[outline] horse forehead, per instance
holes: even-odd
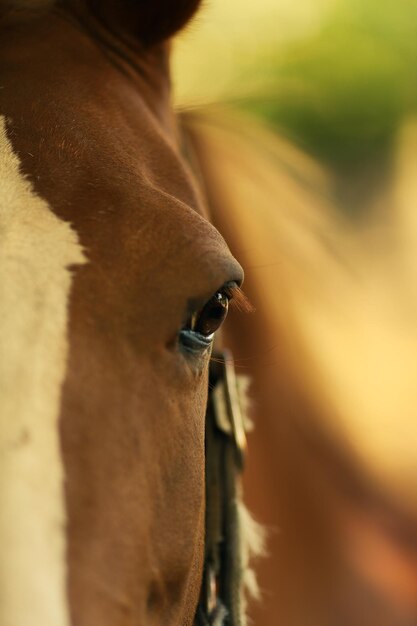
[[[204,203],[177,147],[178,134],[169,96],[166,63],[145,55],[136,60],[141,70],[134,75],[122,71],[117,61],[110,60],[93,38],[58,15],[48,14],[40,18],[10,17],[10,23],[3,24],[0,35],[0,111],[7,116],[13,135],[13,143],[22,160],[24,171],[30,174],[41,194],[47,197],[48,191],[59,184],[61,188],[60,202],[50,202],[54,207],[70,203],[77,187],[89,201],[89,206],[78,196],[79,212],[94,211],[94,190],[97,204],[110,205],[113,199],[127,205],[138,201],[138,190],[144,192],[152,206],[174,207],[174,198],[201,214],[205,214]],[[185,214],[177,203],[178,218]],[[76,209],[74,214],[65,216],[72,220],[78,217]],[[27,52],[30,48],[30,63]]]
[[[21,159],[23,168],[43,197],[53,196],[51,204],[64,214],[67,205],[66,219],[76,220],[84,214],[93,214],[95,209],[106,210],[109,222],[115,209],[122,211],[124,207],[134,216],[150,217],[157,211],[165,209],[167,218],[175,213],[179,221],[186,215],[185,206],[205,217],[206,211],[200,192],[177,145],[177,133],[169,100],[158,92],[152,94],[153,109],[149,102],[148,84],[131,81],[110,63],[105,63],[88,40],[81,40],[76,60],[71,59],[72,46],[56,46],[55,58],[50,65],[37,38],[32,41],[34,61],[29,64],[25,55],[18,61],[17,48],[23,47],[24,41],[9,46],[3,40],[0,53],[0,107],[7,120],[13,144]],[[155,113],[155,109],[166,112],[172,123],[168,124]],[[64,27],[63,38],[73,39]],[[89,62],[87,70],[82,64],[87,58]],[[53,83],[48,79],[49,73],[54,75]],[[57,29],[63,25],[58,21]]]
[[[22,161],[23,170],[33,182],[38,193],[47,200],[57,215],[73,224],[92,259],[112,257],[112,248],[122,262],[131,254],[142,257],[155,252],[160,260],[164,254],[173,254],[176,260],[190,260],[205,251],[227,255],[228,251],[223,239],[207,218],[206,206],[198,186],[184,159],[169,137],[161,136],[160,130],[148,113],[142,110],[140,100],[136,109],[138,116],[133,126],[129,120],[118,124],[115,130],[111,127],[112,115],[104,106],[96,123],[92,114],[84,115],[76,111],[70,115],[69,107],[65,114],[48,122],[48,104],[40,125],[30,112],[20,116],[21,122],[16,126],[12,109],[8,125],[13,144]]]

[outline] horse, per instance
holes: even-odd
[[[373,379],[356,362],[361,335],[356,304],[363,301],[370,280],[354,283],[362,268],[346,262],[359,247],[348,225],[335,218],[325,172],[297,149],[268,134],[254,142],[246,120],[223,125],[222,115],[178,117],[172,109],[169,64],[170,40],[197,13],[199,1],[69,0],[0,0],[0,544],[0,624],[7,626],[143,626],[239,626],[246,623],[243,585],[257,591],[247,552],[262,552],[261,533],[240,503],[239,475],[245,458],[244,419],[236,409],[238,389],[227,347],[234,353],[238,371],[252,375],[254,429],[243,482],[251,510],[269,527],[269,556],[257,568],[263,599],[251,612],[258,626],[410,625],[416,622],[415,516],[412,452],[396,454],[405,439],[400,428],[366,430],[379,410],[365,401],[374,396],[362,384]],[[392,319],[410,319],[396,314],[381,317],[383,294],[369,288],[366,331],[375,331],[373,371],[379,372],[383,359],[375,346],[395,345]],[[245,290],[258,309],[252,317],[233,313],[222,327],[230,303],[250,309],[240,289],[244,273],[235,256],[246,268]],[[373,257],[375,229],[361,236],[370,278],[384,254]],[[405,415],[411,403],[399,405],[403,389],[392,397]],[[409,242],[412,228],[403,227],[403,239]],[[404,355],[404,337],[400,334],[398,354]],[[412,162],[415,142],[403,161]]]
[[[209,200],[211,218],[245,268],[245,291],[256,308],[255,315],[229,318],[223,330],[224,342],[234,352],[236,367],[252,379],[252,417],[256,426],[250,437],[250,452],[244,476],[245,496],[251,511],[268,527],[268,558],[260,560],[256,569],[263,600],[249,610],[257,626],[335,626],[413,626],[417,618],[416,530],[417,526],[415,431],[415,356],[416,352],[415,221],[417,124],[409,119],[399,131],[389,170],[383,183],[379,177],[373,191],[368,181],[365,206],[374,198],[366,217],[355,223],[342,216],[334,198],[330,173],[300,149],[247,118],[219,107],[203,112],[188,112],[183,119]]]
[[[241,290],[243,270],[210,220],[203,194],[186,153],[179,122],[172,109],[169,63],[171,38],[194,17],[200,0],[144,0],[0,0],[0,542],[0,623],[4,626],[142,626],[244,625],[242,590],[246,567],[242,551],[250,549],[239,522],[239,475],[244,453],[243,424],[229,400],[237,397],[229,358],[221,355],[221,339],[215,338],[231,302],[249,309]],[[229,423],[224,432],[209,423],[208,412],[220,414],[222,405]],[[217,355],[209,380],[209,361],[214,342]],[[217,448],[214,462],[210,454],[209,441]],[[257,528],[244,515],[254,537]]]

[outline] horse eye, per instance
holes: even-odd
[[[228,312],[229,302],[229,297],[223,291],[219,291],[209,300],[199,312],[193,315],[191,322],[191,330],[205,337],[209,337],[215,333],[221,325],[226,317]]]
[[[233,296],[233,290],[238,287],[233,283],[216,292],[205,304],[200,310],[193,313],[179,333],[179,345],[187,352],[195,354],[201,354],[209,349],[212,345],[214,333],[218,330],[227,315],[229,303]]]

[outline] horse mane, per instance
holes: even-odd
[[[256,222],[262,222],[264,211],[271,217],[274,213],[283,230],[281,239],[286,237],[283,233],[293,230],[293,221],[303,224],[308,217],[308,204],[299,203],[297,216],[287,211],[280,216],[275,205],[281,189],[295,184],[293,192],[298,196],[298,188],[305,188],[307,194],[317,193],[325,184],[325,174],[314,162],[284,140],[279,139],[265,126],[235,111],[217,105],[181,111],[179,118],[185,152],[206,198],[210,218],[218,229],[225,237],[233,253],[248,267],[256,260],[244,254],[246,250],[254,250],[258,244],[262,246],[262,235],[256,232]],[[251,619],[246,616],[249,600],[261,600],[265,579],[259,584],[254,565],[258,558],[270,552],[270,533],[254,519],[242,497],[238,506],[240,521],[240,549],[243,568],[242,591],[242,607],[245,613],[242,617],[242,625]],[[267,302],[260,303],[260,291],[265,299],[274,292],[274,282],[269,286],[254,284],[247,272],[245,283],[245,291],[256,308],[270,307]],[[262,190],[260,202],[251,203],[251,196],[245,193],[246,182],[252,180],[258,190]],[[252,386],[253,371],[249,376],[238,376],[242,389],[241,399],[248,398],[248,388]],[[252,430],[253,423],[258,421],[252,407],[246,401],[247,429]],[[223,177],[219,173],[230,165],[232,158],[235,168]],[[278,308],[283,317],[288,318],[285,302]],[[277,317],[275,332],[281,327],[282,318]],[[245,214],[251,212],[250,227],[245,221]],[[226,321],[226,333],[225,342],[229,341]],[[258,234],[261,239],[257,242],[254,238]],[[252,316],[251,325],[256,323]],[[249,368],[241,370],[247,372]]]
[[[379,429],[379,438],[369,436],[373,416],[384,410],[385,393],[375,385],[374,370],[361,363],[360,355],[367,332],[373,338],[371,357],[383,366],[387,381],[391,372],[395,392],[397,361],[379,356],[378,348],[395,355],[409,344],[410,350],[404,354],[411,372],[414,353],[408,325],[412,295],[393,303],[394,319],[379,302],[394,285],[383,282],[381,277],[393,277],[386,269],[387,257],[386,223],[382,215],[378,231],[374,221],[354,224],[339,211],[332,192],[332,179],[326,170],[291,143],[246,115],[215,106],[182,112],[181,121],[188,156],[205,192],[212,220],[246,270],[245,290],[258,312],[249,320],[226,325],[226,343],[234,352],[236,364],[251,374],[256,397],[262,398],[262,407],[255,407],[254,455],[270,465],[262,471],[276,477],[275,493],[266,491],[269,509],[277,509],[273,517],[285,526],[285,543],[273,536],[269,538],[269,552],[280,554],[281,562],[264,569],[269,575],[275,570],[274,602],[278,613],[290,594],[295,603],[324,597],[340,563],[341,536],[331,520],[341,512],[342,502],[349,503],[360,511],[389,519],[398,537],[415,536],[415,516],[411,467],[402,486],[401,463],[397,463],[389,445],[390,430]],[[397,418],[414,405],[412,396],[405,400],[397,393],[398,410],[393,413],[397,438],[403,436]],[[252,466],[249,454],[249,475],[245,481],[254,483],[253,493],[259,491],[262,472]],[[323,574],[319,581],[313,571],[319,557]],[[333,609],[324,602],[320,609],[329,615]],[[404,242],[393,254],[401,258]],[[409,151],[414,151],[416,130]],[[259,581],[267,586],[266,574]],[[331,384],[333,374],[338,385]],[[363,405],[369,413],[359,411]],[[415,241],[409,234],[408,244]]]

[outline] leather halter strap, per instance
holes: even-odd
[[[237,382],[231,352],[225,351],[213,354],[210,371],[210,387],[206,419],[206,519],[205,558],[202,589],[196,619],[196,626],[241,626],[242,571],[240,530],[238,509],[240,474],[243,468],[246,445],[246,439],[243,416],[240,404]]]

